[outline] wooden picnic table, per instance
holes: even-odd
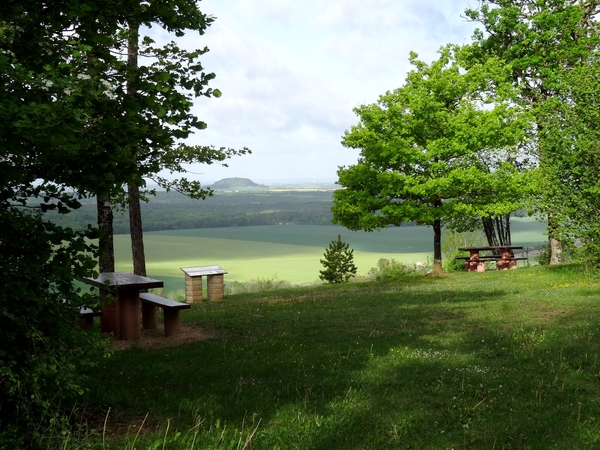
[[[136,340],[140,338],[140,290],[161,287],[165,286],[163,281],[150,278],[125,272],[103,272],[96,278],[82,278],[82,282],[104,289],[116,291],[117,295],[117,301],[115,305],[109,305],[106,303],[103,309],[101,318],[103,331],[111,331],[118,332],[120,340]]]
[[[465,271],[472,272],[482,272],[486,269],[484,263],[487,261],[495,261],[499,270],[516,269],[517,267],[517,260],[525,259],[527,258],[516,258],[513,253],[514,250],[523,249],[523,246],[511,245],[499,245],[497,246],[482,246],[462,247],[457,249],[461,251],[468,251],[470,254],[469,258],[465,262]],[[500,252],[500,256],[483,256],[479,253],[484,251],[493,251]]]

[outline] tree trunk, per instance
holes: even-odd
[[[434,262],[433,269],[431,273],[433,275],[439,275],[443,273],[442,258],[441,234],[442,232],[441,219],[436,219],[433,224],[434,236]]]
[[[552,211],[553,207],[550,206],[547,211],[548,223],[547,231],[548,235],[548,241],[550,252],[550,256],[549,265],[559,265],[562,261],[561,255],[562,251],[562,245],[558,237],[558,223],[556,223],[556,218]],[[544,141],[540,141],[539,148],[539,155],[540,163],[545,163],[549,164],[548,159],[548,151],[544,145]],[[535,121],[537,126],[539,134],[542,135],[543,127],[539,121]],[[560,181],[550,179],[547,177],[545,181],[551,183]],[[546,95],[543,95],[543,101],[546,101]]]
[[[129,217],[131,242],[132,250],[132,256],[134,273],[138,275],[146,276],[145,251],[144,252],[143,231],[139,193],[139,189],[136,184],[130,183],[128,187]]]
[[[138,275],[146,276],[146,269],[142,222],[139,189],[138,185],[132,180],[128,185],[128,200],[129,212],[130,232],[132,251],[132,257],[134,273]],[[137,68],[138,64],[138,45],[139,33],[137,24],[130,24],[130,35],[128,41],[128,59],[127,63],[130,68]],[[127,85],[127,91],[128,95],[135,96],[136,92],[130,81]]]
[[[549,265],[557,265],[561,264],[562,260],[562,245],[559,239],[556,238],[557,230],[557,226],[550,214],[548,217],[548,241],[550,252],[550,256]]]
[[[97,195],[97,219],[98,227],[101,233],[99,240],[100,257],[99,258],[99,272],[115,272],[114,252],[113,229],[113,213],[109,198],[103,195]]]
[[[511,245],[510,216],[510,214],[503,214],[505,215],[496,216],[482,217],[482,221],[484,230],[489,246],[507,245]],[[492,253],[500,255],[501,251],[497,250]]]

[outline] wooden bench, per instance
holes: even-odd
[[[502,263],[504,261],[501,256],[497,255],[479,255],[479,261],[483,263],[488,262],[496,262],[498,268],[498,263]],[[511,257],[509,261],[527,260],[528,260],[528,257]],[[465,257],[456,257],[455,259],[459,260],[463,260],[466,262],[470,262],[470,256]]]
[[[164,322],[165,336],[173,336],[179,333],[180,329],[180,319],[179,314],[180,310],[192,308],[190,304],[179,302],[164,298],[154,294],[148,293],[140,293],[140,298],[142,305],[142,325],[143,329],[153,329],[157,327],[157,307],[163,308],[164,318]]]
[[[100,317],[103,313],[100,311],[95,311],[89,308],[81,308],[79,315],[79,325],[81,329],[85,330],[89,330],[93,327],[94,321],[94,317]]]
[[[505,265],[504,269],[512,268],[517,268],[517,262],[515,261],[522,260],[528,260],[528,257],[512,257],[508,260],[504,260],[501,258],[495,259],[497,265],[497,269],[503,269],[502,265]],[[506,265],[507,261],[509,263],[507,267]],[[512,263],[514,262],[514,267],[513,267]]]

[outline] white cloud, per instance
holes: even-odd
[[[467,43],[474,27],[459,16],[469,5],[468,0],[439,1],[435,0],[332,0],[326,1],[306,0],[206,0],[199,3],[202,11],[218,18],[203,37],[188,35],[183,39],[187,48],[210,47],[210,52],[201,59],[207,72],[216,72],[217,78],[210,84],[224,92],[220,99],[198,99],[194,112],[209,125],[207,130],[196,133],[191,142],[239,148],[249,146],[255,153],[231,161],[227,170],[215,165],[192,169],[205,174],[200,179],[210,182],[230,175],[260,180],[288,178],[336,178],[336,167],[354,163],[359,152],[341,147],[340,141],[343,132],[357,122],[351,109],[359,104],[374,102],[382,94],[401,85],[409,69],[408,54],[413,49],[426,61],[432,60],[439,47],[447,43]]]

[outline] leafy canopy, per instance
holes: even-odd
[[[434,263],[441,264],[441,252],[438,247],[442,223],[461,217],[470,217],[509,213],[519,207],[527,182],[526,175],[519,171],[520,146],[529,123],[527,115],[510,98],[511,89],[504,81],[507,72],[498,60],[488,60],[485,64],[473,66],[467,71],[461,63],[466,51],[453,45],[441,48],[439,59],[428,65],[411,53],[410,61],[414,68],[408,75],[404,86],[382,95],[376,103],[354,108],[360,122],[343,135],[342,145],[361,150],[357,164],[338,169],[338,183],[342,188],[335,191],[332,208],[334,221],[352,230],[372,230],[414,221],[418,223],[434,226]]]
[[[131,23],[148,27],[157,25],[180,36],[189,28],[202,34],[213,19],[202,13],[194,0],[152,0],[143,2],[126,0],[53,1],[5,0],[0,3],[0,187],[0,284],[3,288],[0,297],[0,440],[14,448],[36,446],[35,440],[60,421],[61,407],[82,392],[84,384],[78,377],[78,365],[86,362],[86,355],[93,346],[89,337],[80,336],[75,319],[81,307],[97,307],[98,300],[82,294],[72,280],[93,275],[98,249],[89,243],[99,235],[89,227],[79,230],[56,226],[45,219],[41,212],[54,209],[63,214],[79,206],[80,197],[116,192],[125,184],[164,169],[178,171],[184,163],[220,161],[231,154],[227,149],[187,146],[181,141],[207,125],[191,114],[192,99],[201,96],[220,96],[220,92],[207,87],[214,74],[204,72],[198,60],[207,49],[189,52],[170,44],[160,47],[145,39],[142,54],[153,57],[153,62],[137,69],[127,64],[124,52]],[[198,182],[176,185],[203,196]]]

